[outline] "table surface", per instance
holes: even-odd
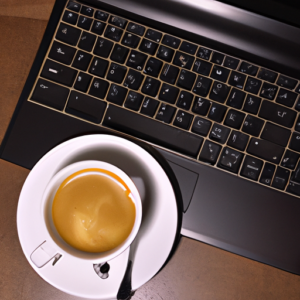
[[[132,300],[144,299],[173,300],[179,299],[196,300],[225,300],[290,299],[300,299],[300,277],[254,261],[250,260],[193,240],[183,237],[173,257],[163,270],[135,293]],[[2,29],[0,41],[0,144],[3,138],[22,90],[47,24],[53,5],[55,0],[0,0],[0,28]],[[18,238],[16,224],[16,210],[20,191],[29,171],[23,168],[0,159],[0,300],[7,300],[75,300],[79,298],[68,295],[56,289],[41,279],[31,267],[22,252]]]

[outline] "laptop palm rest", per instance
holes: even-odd
[[[300,274],[300,235],[299,231],[300,223],[300,201],[290,196],[245,180],[210,167],[193,162],[164,151],[160,150],[166,159],[199,175],[192,198],[187,210],[183,216],[183,225],[181,233],[186,236],[229,251],[288,271],[293,273]],[[181,187],[182,189],[182,181],[178,180]]]

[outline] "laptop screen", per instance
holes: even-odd
[[[258,14],[280,21],[293,26],[300,27],[300,17],[299,19],[300,11],[300,1],[290,0],[242,0],[244,1],[236,0],[217,0],[222,2],[251,11]]]

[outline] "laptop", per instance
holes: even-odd
[[[0,150],[0,158],[29,169],[33,168],[39,159],[54,147],[72,138],[88,134],[112,134],[127,138],[146,148],[174,174],[180,190],[180,234],[188,237],[295,274],[300,274],[300,123],[299,119],[300,103],[300,5],[288,0],[249,1],[176,0],[98,0],[57,0],[40,46]]]

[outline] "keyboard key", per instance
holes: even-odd
[[[97,34],[98,35],[102,35],[104,31],[106,24],[102,22],[98,21],[95,20],[93,23],[92,29],[91,30],[92,32]]]
[[[54,60],[55,60],[65,64],[70,65],[72,61],[76,51],[76,49],[74,48],[58,42],[54,41],[48,56]]]
[[[105,31],[104,36],[107,38],[112,40],[116,42],[119,42],[123,33],[123,30],[119,28],[113,27],[115,26],[108,25]]]
[[[131,52],[127,61],[126,65],[133,68],[138,70],[142,70],[147,59],[147,55],[146,55],[135,50],[131,50]]]
[[[244,151],[248,143],[249,137],[249,136],[241,132],[237,131],[232,131],[232,132],[228,140],[227,145],[239,150]]]
[[[213,54],[211,60],[212,62],[217,64],[220,65],[222,64],[224,59],[225,55],[222,54],[217,52],[213,52]]]
[[[299,97],[294,108],[298,111],[300,111],[300,97]]]
[[[285,147],[287,144],[291,134],[291,131],[282,127],[276,125],[269,122],[267,122],[262,132],[261,137],[261,138]]]
[[[108,66],[108,61],[98,58],[94,57],[94,58],[91,65],[89,69],[89,73],[93,74],[100,77],[104,77],[106,73]]]
[[[79,12],[81,7],[81,5],[77,3],[73,2],[70,1],[67,6],[67,9],[77,12]]]
[[[194,55],[195,54],[198,47],[197,45],[184,41],[183,41],[181,45],[179,50],[183,51],[184,52]]]
[[[259,182],[265,185],[270,186],[271,184],[272,179],[275,172],[275,165],[273,165],[269,163],[265,163]]]
[[[210,107],[211,103],[209,100],[198,97],[198,99],[196,96],[194,104],[192,111],[197,114],[205,116],[207,113]]]
[[[130,47],[131,48],[136,48],[138,45],[140,41],[140,38],[136,35],[126,32],[124,35],[121,43],[126,46]]]
[[[179,68],[176,67],[168,64],[165,64],[161,73],[160,78],[162,80],[171,84],[174,84],[178,75],[179,71]]]
[[[183,111],[179,110],[174,120],[173,125],[181,128],[184,129],[188,130],[190,126],[193,117],[194,116]]]
[[[191,90],[194,84],[196,77],[197,76],[193,73],[186,70],[182,69],[177,81],[177,86],[178,86],[185,89],[190,90]]]
[[[111,54],[110,59],[121,64],[123,64],[125,61],[128,55],[129,51],[129,49],[120,45],[116,44],[115,44],[114,48]]]
[[[196,135],[154,120],[116,106],[110,105],[107,110],[103,123],[104,125],[148,141],[189,156],[196,158],[203,141],[203,138]]]
[[[95,78],[94,79],[91,85],[90,89],[89,94],[101,99],[104,99],[108,89],[109,85],[110,84],[106,81],[101,79]]]
[[[249,77],[248,78],[247,82],[245,86],[245,91],[249,92],[253,94],[258,94],[259,91],[262,83],[263,82],[255,78]]]
[[[174,104],[175,103],[179,93],[179,89],[173,86],[169,85],[165,83],[163,83],[159,95],[159,99],[169,103]]]
[[[194,93],[200,96],[206,97],[210,89],[212,82],[212,80],[208,78],[200,76],[198,76],[195,83],[193,90]]]
[[[280,146],[265,140],[261,140],[256,138],[251,138],[247,151],[248,153],[268,161],[277,164],[280,162],[284,151],[284,148]]]
[[[63,42],[71,45],[76,46],[80,36],[81,32],[82,31],[78,29],[73,27],[66,24],[61,23],[58,28],[57,33],[55,38]]]
[[[290,149],[300,152],[300,133],[294,132],[293,132],[290,142],[289,147]]]
[[[172,120],[176,110],[175,108],[169,105],[162,103],[160,106],[160,107],[156,116],[156,119],[168,124],[171,123]]]
[[[291,181],[295,182],[300,183],[300,162],[299,162],[295,170],[292,174]]]
[[[143,36],[145,31],[145,27],[134,23],[132,22],[130,22],[127,27],[127,30],[130,32],[137,34],[141,36]]]
[[[160,46],[158,51],[157,53],[157,57],[165,61],[170,62],[171,62],[174,54],[174,50],[170,48],[164,46]]]
[[[124,86],[128,87],[129,89],[138,90],[141,85],[144,78],[144,74],[143,76],[141,73],[134,70],[130,69],[128,73],[127,74],[124,84]]]
[[[94,49],[94,54],[95,54],[102,57],[107,58],[108,58],[109,55],[113,45],[114,45],[114,43],[106,39],[99,37],[98,36],[97,42]]]
[[[209,164],[213,165],[215,164],[217,160],[222,147],[219,145],[208,140],[206,140],[201,151],[199,158],[199,160]]]
[[[222,83],[215,81],[212,88],[210,93],[209,98],[218,102],[223,103],[225,102],[229,93],[230,89],[230,87],[223,83]]]
[[[270,100],[272,100],[274,99],[278,89],[278,87],[267,83],[265,82],[262,87],[260,94],[260,96],[261,96]]]
[[[156,42],[160,42],[160,41],[162,37],[162,33],[154,30],[152,29],[148,29],[145,36],[149,39]]]
[[[245,73],[249,75],[256,76],[258,69],[258,67],[254,65],[250,64],[246,62],[242,62],[239,68],[239,71]]]
[[[151,55],[154,55],[158,47],[158,44],[152,41],[145,39],[143,39],[139,48],[139,50],[141,50],[143,52],[147,53]]]
[[[194,97],[193,94],[189,93],[185,91],[181,91],[180,95],[179,96],[178,100],[176,104],[176,106],[186,110],[189,110],[190,108]]]
[[[258,78],[262,79],[271,83],[274,83],[276,79],[278,74],[272,71],[262,68],[261,68],[257,76]]]
[[[87,91],[91,81],[92,78],[93,77],[85,73],[81,72],[80,72],[75,82],[74,88],[77,90],[84,92],[86,92]]]
[[[279,167],[278,166],[272,183],[272,187],[276,188],[277,189],[284,190],[287,183],[289,179],[290,173],[291,172],[283,168]]]
[[[198,51],[197,56],[203,59],[208,60],[209,60],[212,52],[213,51],[203,47],[200,47]]]
[[[122,105],[124,101],[127,94],[127,89],[118,85],[112,84],[111,85],[109,91],[106,98],[107,100],[107,101],[120,105]]]
[[[86,30],[89,30],[91,26],[93,20],[90,18],[88,18],[84,16],[80,16],[78,20],[77,26]]]
[[[299,84],[295,90],[297,93],[300,93],[300,82]]]
[[[299,132],[300,132],[300,115],[298,115],[298,118],[295,125],[295,130]]]
[[[146,97],[143,103],[140,113],[146,115],[150,117],[152,117],[154,116],[159,103],[160,102],[156,100],[148,97]]]
[[[235,88],[232,88],[230,94],[226,103],[227,105],[232,107],[234,108],[241,109],[243,105],[246,94],[246,93],[242,91]]]
[[[66,112],[70,114],[74,115],[80,118],[99,124],[101,121],[106,107],[106,103],[105,102],[77,92],[76,91],[72,91],[66,108]]]
[[[243,166],[240,173],[241,176],[254,180],[258,180],[259,175],[263,165],[263,161],[260,160],[256,158],[246,155],[245,160],[244,158]]]
[[[78,14],[66,10],[64,13],[62,20],[65,22],[70,23],[68,24],[76,25],[78,17]]]
[[[144,96],[140,94],[132,91],[129,91],[127,98],[124,104],[125,107],[130,109],[133,110],[138,111],[142,103]]]
[[[163,44],[170,47],[177,49],[180,43],[180,39],[177,38],[169,35],[164,35],[162,42],[162,44]]]
[[[81,14],[92,17],[94,13],[94,9],[90,7],[88,7],[83,5],[80,12]]]
[[[242,131],[256,137],[259,136],[259,135],[264,124],[264,122],[263,120],[253,116],[249,115],[247,115],[242,128]]]
[[[219,123],[222,122],[223,119],[227,109],[227,107],[217,103],[212,103],[211,108],[208,115],[208,118]]]
[[[98,10],[97,10],[95,14],[95,18],[99,20],[101,20],[105,22],[108,18],[109,15],[105,12]]]
[[[284,87],[292,90],[296,87],[297,81],[297,80],[287,77],[283,75],[280,75],[276,83],[278,85],[282,87]]]
[[[157,58],[150,57],[146,65],[146,66],[143,71],[146,74],[154,77],[158,77],[159,74],[163,64],[160,60],[156,59]]]
[[[296,112],[277,104],[264,100],[262,104],[259,112],[259,116],[263,118],[271,121],[280,125],[290,128],[292,128],[296,117]]]
[[[69,89],[53,83],[45,80],[43,79],[39,79],[35,87],[35,89],[31,97],[34,101],[59,110],[63,110],[64,107],[69,94]]]
[[[174,64],[183,68],[187,69],[191,69],[192,66],[195,59],[193,56],[186,54],[182,52],[176,51],[175,58],[174,56],[173,64]]]
[[[43,69],[40,76],[56,82],[70,87],[72,86],[77,74],[77,71],[63,65],[47,59],[44,65]]]
[[[157,80],[150,77],[146,77],[142,88],[142,92],[147,95],[154,97],[156,97],[157,94],[160,86],[160,82]]]
[[[291,169],[293,170],[296,166],[300,156],[299,154],[289,150],[286,150],[286,151],[282,160],[281,165],[282,166],[286,168]]]
[[[208,133],[211,127],[212,123],[212,122],[206,119],[196,116],[194,120],[193,125],[191,130],[195,133],[203,136],[207,136]]]
[[[127,68],[121,65],[113,63],[111,63],[109,70],[106,77],[107,79],[116,83],[121,83],[123,80],[127,71]]]
[[[82,32],[78,46],[81,49],[89,52],[93,49],[96,38],[96,35],[88,33],[89,32]],[[96,50],[97,46],[97,44],[95,48]]]
[[[228,137],[230,132],[230,129],[224,126],[218,124],[214,124],[211,130],[209,137],[212,140],[222,144],[226,143]]]
[[[206,76],[209,76],[212,66],[212,64],[208,62],[198,59],[197,59],[194,64],[193,71]]]
[[[113,16],[111,16],[109,20],[109,23],[115,26],[119,27],[123,29],[125,28],[127,24],[127,20],[124,19],[119,17]]]
[[[242,89],[245,83],[246,77],[244,74],[233,71],[232,71],[229,79],[228,84],[239,88]]]
[[[244,111],[254,114],[257,114],[261,103],[261,98],[248,94],[246,99],[245,104],[243,108]]]
[[[228,112],[224,122],[224,124],[230,127],[237,129],[239,129],[241,126],[245,117],[245,114],[241,112],[231,109]]]
[[[215,79],[219,81],[221,81],[225,83],[227,81],[230,71],[230,70],[216,65],[215,64],[211,73],[210,77]]]
[[[293,107],[295,102],[298,95],[295,93],[285,89],[281,88],[280,89],[277,95],[276,102],[284,105],[289,107]]]
[[[75,58],[72,64],[72,67],[85,71],[86,71],[90,63],[92,57],[93,56],[88,53],[84,52],[80,50],[78,50]]]
[[[289,182],[289,184],[286,191],[289,193],[293,194],[297,196],[300,196],[300,185],[296,183],[292,182]]]
[[[234,173],[238,173],[244,154],[241,153],[237,151],[227,147],[225,147],[222,152],[218,163],[218,167],[222,168]]]
[[[239,63],[239,60],[238,59],[227,56],[225,57],[224,66],[235,70],[237,67]]]

